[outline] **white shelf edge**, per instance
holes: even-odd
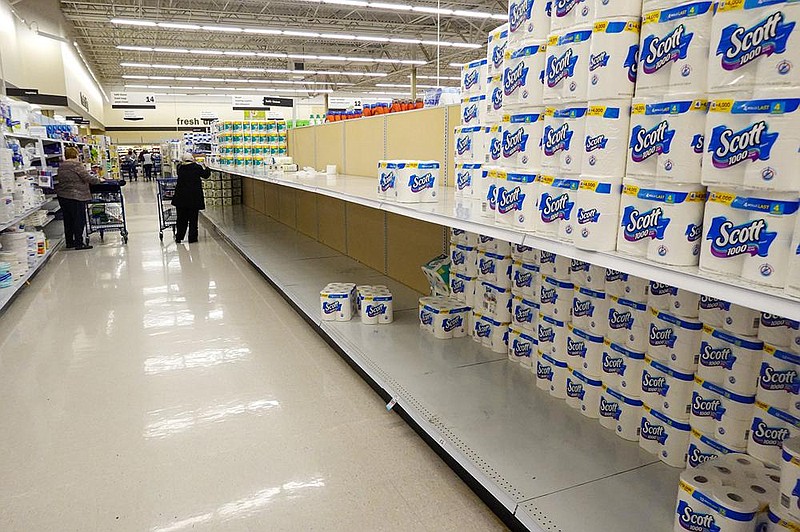
[[[580,249],[571,244],[491,224],[423,210],[425,204],[406,204],[363,197],[325,188],[314,184],[288,180],[270,176],[258,176],[214,165],[209,167],[214,170],[318,194],[436,224],[483,234],[511,242],[525,245],[637,276],[701,294],[707,295],[749,308],[800,321],[800,297],[792,296],[778,289],[749,284],[739,279],[729,281],[718,275],[699,271],[698,267],[674,267],[625,256],[617,252],[597,252]],[[337,179],[345,179],[351,176],[337,176]]]
[[[42,258],[37,261],[36,265],[28,270],[25,275],[14,283],[11,287],[0,289],[0,312],[4,311],[14,297],[26,284],[49,260],[56,251],[63,245],[64,240],[61,236],[50,248]]]

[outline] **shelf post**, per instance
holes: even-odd
[[[411,72],[411,79],[410,86],[411,84],[410,93],[410,97],[412,100],[416,100],[417,76],[417,71],[416,67],[412,67]]]

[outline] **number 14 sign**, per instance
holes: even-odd
[[[117,109],[156,109],[156,98],[153,93],[141,92],[111,92],[112,108]]]

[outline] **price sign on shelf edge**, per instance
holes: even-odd
[[[156,109],[156,98],[154,93],[138,92],[111,92],[112,108],[115,109]]]

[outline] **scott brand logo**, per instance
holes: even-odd
[[[668,121],[664,120],[649,130],[640,125],[636,125],[632,130],[631,135],[630,147],[631,151],[631,159],[635,162],[641,162],[652,156],[662,154],[666,154],[670,152],[671,143],[675,135],[676,130],[670,129]]]
[[[521,62],[512,69],[507,67],[504,71],[503,80],[503,87],[504,95],[508,96],[514,93],[519,88],[525,86],[529,68],[522,62]]]
[[[706,342],[702,342],[699,360],[701,365],[708,367],[720,367],[727,370],[731,370],[737,358],[733,353],[732,349],[728,347],[718,348],[714,348]]]
[[[708,149],[712,154],[712,163],[715,168],[728,168],[744,161],[765,161],[769,159],[771,150],[780,135],[776,132],[769,134],[767,123],[762,120],[736,132],[723,125],[715,127],[712,131],[711,139]]]
[[[678,516],[678,522],[682,528],[690,532],[720,532],[720,527],[716,523],[714,513],[701,513],[694,510],[687,502],[683,500],[679,502],[677,510]]]
[[[710,250],[713,256],[720,258],[732,257],[744,254],[748,254],[752,256],[768,257],[770,246],[777,236],[777,232],[767,232],[767,221],[763,218],[737,225],[724,217],[720,216],[712,219],[711,226],[705,240],[711,240]]]
[[[689,46],[693,37],[693,33],[686,33],[686,28],[684,24],[680,24],[662,38],[655,35],[648,35],[643,42],[643,50],[647,55],[643,58],[642,67],[646,74],[652,74],[672,62],[678,61],[686,58]]]
[[[520,127],[517,131],[513,132],[505,131],[503,133],[502,147],[503,157],[508,158],[519,152],[524,152],[528,139],[529,135],[525,133],[524,128]]]
[[[533,1],[529,0],[524,0],[518,3],[511,2],[509,5],[508,15],[509,23],[509,31],[514,32],[518,30],[526,20],[530,19],[533,5]]]
[[[723,28],[716,54],[721,56],[721,64],[724,69],[730,71],[740,68],[754,61],[759,57],[785,53],[788,39],[793,31],[796,22],[784,22],[785,16],[782,11],[776,11],[764,19],[748,29],[735,23]]]
[[[790,431],[784,427],[769,427],[761,418],[755,417],[751,427],[751,432],[753,440],[760,445],[781,447],[783,441],[789,437]]]
[[[664,426],[651,424],[646,418],[642,418],[640,434],[642,438],[653,441],[656,441],[663,446],[668,437]]]
[[[391,171],[387,173],[381,173],[379,181],[379,186],[381,191],[385,192],[395,187],[396,175]]]
[[[573,76],[578,57],[574,52],[572,48],[568,48],[560,57],[550,57],[547,64],[546,73],[547,83],[548,87],[553,88],[566,78]]]
[[[470,90],[474,86],[476,86],[479,82],[479,75],[480,71],[476,69],[477,70],[471,70],[466,73],[463,80],[464,86],[464,90]]]
[[[606,401],[601,395],[599,409],[599,414],[603,417],[612,418],[619,421],[621,411],[619,403]]]
[[[324,314],[330,314],[335,313],[341,311],[342,307],[342,303],[337,301],[335,302],[327,302],[323,303],[322,307]]]
[[[800,394],[800,382],[797,378],[797,371],[794,369],[780,371],[770,366],[768,362],[762,362],[759,378],[759,384],[762,389],[769,391],[785,391],[791,394],[796,395]]]
[[[641,213],[632,206],[630,205],[624,208],[622,223],[624,228],[623,235],[626,241],[635,242],[646,238],[653,239],[663,240],[665,231],[670,222],[669,218],[664,217],[663,209],[659,206],[643,213]]]
[[[417,193],[421,192],[426,189],[433,188],[435,179],[432,173],[429,172],[423,175],[412,175],[410,179],[410,188],[412,192]]]
[[[457,155],[463,155],[468,152],[472,150],[472,139],[468,136],[466,136],[457,138],[456,151]]]
[[[543,222],[550,223],[556,220],[569,220],[571,212],[574,206],[574,202],[569,201],[569,195],[565,193],[553,198],[549,193],[543,193],[540,204],[541,218]]]

